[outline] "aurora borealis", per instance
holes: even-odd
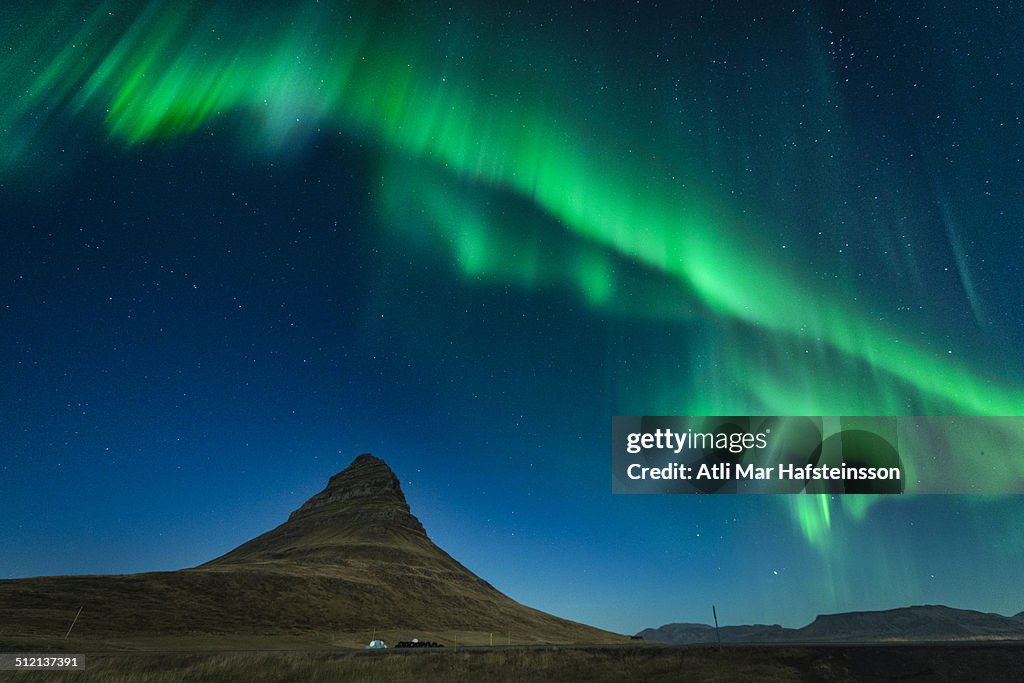
[[[142,519],[115,532],[109,559],[48,567],[45,551],[0,566],[0,575],[156,568],[204,559],[166,550],[131,551],[127,540],[146,535],[144,519],[169,530],[185,513],[169,498],[159,513],[143,513],[144,494],[170,471],[198,507],[249,499],[254,485],[288,509],[279,481],[309,491],[361,449],[379,454],[412,483],[409,502],[442,547],[519,600],[565,616],[625,632],[669,621],[703,620],[704,604],[655,605],[616,623],[622,577],[639,570],[608,547],[628,546],[642,565],[668,564],[699,593],[721,594],[728,580],[744,584],[731,621],[801,622],[820,612],[930,602],[1016,613],[1024,596],[1006,581],[1024,550],[1019,497],[914,499],[609,500],[607,440],[611,415],[1020,415],[1024,406],[1020,213],[1022,123],[1014,76],[1024,64],[1012,48],[1019,16],[977,16],[963,9],[815,6],[796,8],[525,6],[510,11],[427,3],[291,3],[254,11],[240,3],[62,4],[58,10],[6,8],[0,18],[9,53],[0,67],[0,166],[5,232],[5,420],[4,539],[21,538],[35,499],[59,500],[79,482],[134,499]],[[993,455],[1011,434],[968,434],[957,465],[985,491],[1011,490],[1024,476],[1024,458]],[[547,554],[564,543],[578,550],[585,579],[572,589],[600,594],[597,607],[574,606]],[[465,553],[519,536],[522,569]],[[228,528],[203,525],[209,548],[225,548],[245,536],[224,507]],[[118,515],[101,505],[81,516],[95,546]],[[991,575],[978,582],[976,561],[933,567],[966,542]],[[58,468],[72,468],[65,484],[16,484]]]

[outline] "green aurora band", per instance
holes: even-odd
[[[271,154],[288,152],[310,136],[339,133],[378,149],[382,177],[377,200],[382,221],[395,230],[432,231],[462,275],[530,287],[567,285],[598,313],[629,315],[637,287],[679,302],[650,312],[701,324],[715,362],[643,405],[649,414],[941,414],[1018,415],[1024,413],[1024,392],[1017,377],[999,381],[949,353],[927,347],[925,331],[895,330],[840,288],[823,285],[782,259],[773,259],[760,226],[717,204],[680,160],[626,135],[635,112],[595,99],[572,61],[550,51],[551,41],[527,35],[513,45],[504,26],[480,36],[446,9],[403,11],[387,3],[311,4],[256,10],[244,5],[155,2],[137,7],[115,2],[96,8],[74,4],[30,10],[37,16],[4,17],[5,43],[19,45],[0,68],[6,96],[0,108],[0,176],[28,176],[53,163],[61,135],[86,123],[102,126],[111,141],[128,147],[195,134],[214,119],[235,115],[245,140]],[[789,502],[807,540],[820,545],[833,519],[825,496],[797,496]],[[1024,461],[1010,458],[978,473],[988,491],[1024,477]],[[513,202],[528,221],[566,234],[525,239],[518,220],[486,210],[491,201]],[[663,149],[689,149],[679,130],[663,130]],[[551,257],[544,241],[556,240],[573,259]],[[971,451],[985,450],[985,435],[974,435]],[[844,507],[862,517],[867,500]]]

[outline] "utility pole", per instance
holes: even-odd
[[[721,641],[718,622],[716,609],[714,604],[713,607],[713,614],[715,626],[716,635],[718,646],[719,652],[721,649]]]

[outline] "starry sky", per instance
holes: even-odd
[[[612,415],[1024,415],[1024,313],[1022,16],[1014,7],[887,3],[517,3],[514,8],[426,2],[179,3],[147,3],[64,3],[0,7],[0,445],[0,577],[177,569],[201,563],[276,525],[362,451],[383,457],[400,477],[412,508],[440,547],[513,598],[561,616],[627,633],[669,622],[709,622],[713,602],[723,623],[805,624],[819,613],[933,603],[1012,614],[1023,610],[1024,498],[1017,496],[612,496],[609,440]],[[1024,457],[984,458],[980,433],[954,463],[989,491],[1020,485]]]

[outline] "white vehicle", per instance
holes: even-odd
[[[387,649],[387,645],[384,641],[377,639],[373,639],[365,649]]]

